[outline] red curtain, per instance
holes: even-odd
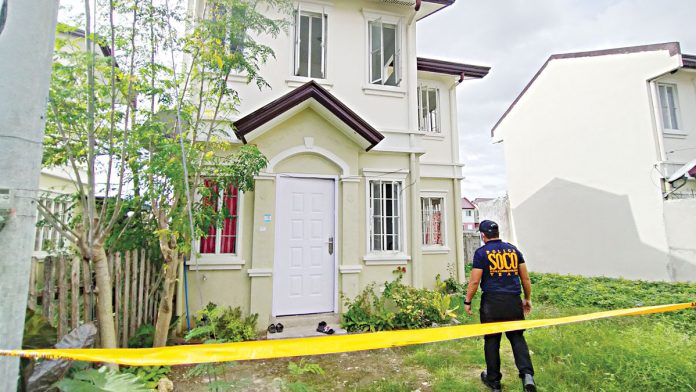
[[[226,218],[223,223],[221,242],[221,248],[220,252],[224,254],[232,254],[236,253],[237,220],[238,208],[238,191],[235,187],[231,186],[225,193],[223,201],[224,206],[230,214],[230,217]]]
[[[200,248],[199,250],[201,254],[214,254],[215,250],[216,236],[217,234],[215,225],[211,225],[208,230],[207,236],[200,238]],[[204,187],[211,189],[211,197],[203,197],[203,204],[207,206],[212,206],[215,211],[217,211],[217,198],[213,195],[217,194],[218,190],[217,184],[213,181],[209,179],[204,179]]]

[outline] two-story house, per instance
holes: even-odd
[[[541,271],[659,280],[694,281],[696,277],[696,184],[694,179],[696,159],[696,56],[682,54],[678,42],[586,52],[552,55],[522,91],[493,129],[492,136],[504,143],[508,180],[508,190],[514,237],[534,270]]]
[[[478,229],[478,223],[476,211],[476,207],[468,198],[464,197],[461,199],[462,219],[462,223],[464,231],[474,231]]]
[[[258,315],[261,324],[275,316],[341,312],[341,294],[351,299],[370,283],[395,279],[394,269],[405,267],[404,282],[419,287],[433,287],[437,273],[448,277],[448,265],[464,280],[464,269],[460,199],[461,164],[459,154],[456,89],[464,81],[485,77],[490,68],[416,57],[417,22],[454,3],[454,0],[412,0],[400,1],[357,0],[315,1],[295,1],[294,23],[287,33],[269,42],[278,60],[267,63],[260,72],[273,88],[261,91],[254,85],[247,85],[245,75],[233,76],[229,83],[242,97],[238,116],[230,119],[235,125],[236,143],[254,143],[270,162],[256,180],[255,191],[243,194],[230,189],[222,203],[235,216],[199,242],[197,261],[187,263],[188,271],[198,270],[199,280],[189,271],[189,292],[201,291],[204,302],[235,305]]]

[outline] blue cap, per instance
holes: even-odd
[[[499,227],[497,223],[493,221],[489,220],[485,220],[481,222],[480,221],[479,228],[480,232],[482,232],[487,235],[498,235],[499,233]]]

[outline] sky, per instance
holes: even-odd
[[[551,54],[613,48],[675,41],[680,42],[682,53],[696,54],[696,0],[457,0],[454,5],[419,22],[418,27],[418,56],[427,57],[493,67],[484,79],[467,81],[458,87],[458,105],[461,160],[465,165],[462,195],[470,198],[503,196],[506,189],[505,169],[502,144],[492,144],[491,129],[518,94]]]

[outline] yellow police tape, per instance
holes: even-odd
[[[190,364],[315,355],[369,350],[436,342],[478,336],[487,334],[565,324],[619,316],[642,315],[682,310],[689,308],[696,308],[696,302],[643,307],[599,312],[581,315],[549,319],[515,321],[484,324],[473,324],[414,330],[403,330],[321,337],[274,340],[264,340],[234,343],[174,346],[157,348],[131,349],[54,349],[32,350],[0,350],[0,356],[18,356],[37,359],[62,359],[95,362],[104,362],[135,366],[156,366]]]

